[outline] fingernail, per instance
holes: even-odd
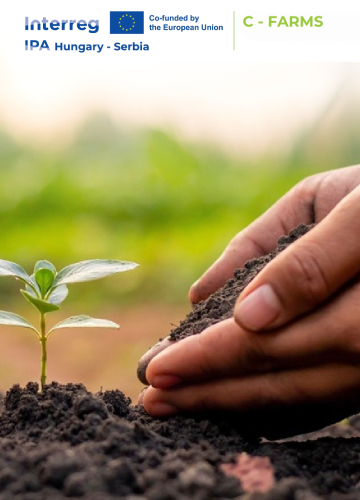
[[[151,385],[156,388],[160,388],[163,389],[171,387],[180,383],[181,382],[181,378],[177,376],[173,375],[155,375],[155,376],[151,378]]]
[[[236,320],[244,327],[251,330],[259,330],[271,325],[279,315],[281,310],[281,305],[271,285],[265,284],[256,289],[237,304],[235,308],[234,313]]]
[[[174,406],[168,403],[160,402],[155,402],[151,405],[150,409],[151,415],[161,417],[169,416],[178,413],[178,409]]]
[[[197,286],[199,282],[199,280],[197,280],[192,284],[190,289],[195,289]]]
[[[198,280],[194,282],[190,288],[189,293],[189,298],[191,303],[193,303],[197,301],[197,297],[198,295],[197,290],[197,286],[199,282],[199,280]]]
[[[168,347],[174,344],[176,342],[171,340],[170,341],[170,337],[166,337],[166,338],[156,344],[145,353],[141,358],[138,365],[137,374],[140,381],[144,384],[148,384],[146,376],[146,370],[151,360],[158,354]]]
[[[138,397],[137,401],[137,405],[143,405],[144,396],[147,389],[147,387],[146,387],[142,389]]]

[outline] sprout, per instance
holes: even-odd
[[[0,276],[12,276],[25,284],[25,289],[20,292],[39,311],[40,317],[39,330],[24,318],[16,314],[0,310],[0,325],[15,326],[29,329],[35,332],[41,345],[41,368],[40,383],[43,390],[46,380],[47,358],[47,340],[53,331],[65,328],[86,327],[120,328],[118,324],[104,319],[98,319],[83,315],[70,317],[62,321],[47,331],[45,318],[46,314],[59,310],[62,303],[68,295],[67,284],[96,280],[117,273],[137,268],[137,263],[117,260],[103,260],[99,259],[82,261],[68,266],[57,272],[53,264],[45,260],[39,261],[35,264],[34,272],[30,277],[22,267],[15,263],[0,259]]]

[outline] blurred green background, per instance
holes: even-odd
[[[94,306],[113,305],[142,301],[159,303],[185,301],[188,287],[217,256],[231,237],[261,214],[298,181],[313,173],[359,162],[360,146],[358,135],[360,119],[355,116],[350,128],[348,120],[345,134],[342,121],[322,139],[322,127],[302,134],[285,154],[271,153],[252,159],[227,155],[219,149],[199,144],[181,142],[171,135],[159,130],[144,130],[127,134],[121,130],[105,115],[95,115],[86,120],[76,134],[72,143],[57,149],[35,149],[18,143],[3,131],[0,135],[1,168],[0,173],[1,258],[18,262],[30,272],[35,261],[43,258],[53,261],[58,269],[70,263],[91,258],[113,258],[135,261],[141,265],[138,270],[89,285],[79,285],[83,294],[73,294],[73,300],[89,300]],[[14,301],[14,286],[0,280],[0,297],[3,304]]]
[[[164,130],[141,128],[127,132],[114,123],[109,115],[100,113],[89,116],[76,131],[71,142],[53,147],[35,147],[16,141],[4,128],[0,133],[0,258],[18,262],[30,273],[36,260],[45,259],[52,261],[58,269],[73,262],[93,258],[111,258],[135,261],[141,265],[136,270],[92,283],[71,286],[65,311],[57,314],[55,321],[68,314],[89,314],[116,320],[123,324],[120,333],[99,332],[69,332],[56,334],[50,342],[49,379],[86,383],[90,389],[117,387],[134,397],[140,387],[135,378],[136,361],[141,353],[180,320],[189,308],[187,294],[189,286],[217,257],[231,237],[261,214],[298,181],[313,173],[358,163],[360,156],[360,119],[359,106],[340,106],[334,119],[331,107],[307,125],[287,150],[275,149],[252,156],[226,152],[218,147],[200,142],[187,142]],[[26,332],[1,328],[0,389],[4,390],[13,383],[37,379],[39,350],[36,339]],[[23,314],[36,321],[36,313],[19,295],[19,284],[9,278],[0,278],[0,308]]]

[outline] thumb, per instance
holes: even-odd
[[[360,219],[359,215],[360,197],[360,189],[356,188],[339,203],[317,226],[286,249],[264,268],[259,274],[245,289],[239,297],[234,309],[234,319],[243,328],[256,331],[280,326],[302,314],[311,310],[323,302],[333,294],[341,287],[360,272]]]

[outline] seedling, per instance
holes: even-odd
[[[15,326],[29,329],[35,332],[41,345],[41,372],[40,379],[42,390],[46,382],[47,358],[47,341],[53,331],[66,328],[81,327],[92,327],[119,328],[119,325],[111,321],[93,318],[85,315],[73,316],[62,321],[47,331],[45,315],[58,310],[68,294],[67,284],[96,280],[117,273],[137,268],[137,263],[117,260],[88,260],[70,265],[57,272],[53,264],[45,260],[39,261],[35,264],[34,271],[31,276],[18,264],[0,259],[0,276],[12,276],[25,284],[25,289],[20,292],[39,312],[40,316],[39,329],[19,315],[4,311],[0,311],[0,325]]]

